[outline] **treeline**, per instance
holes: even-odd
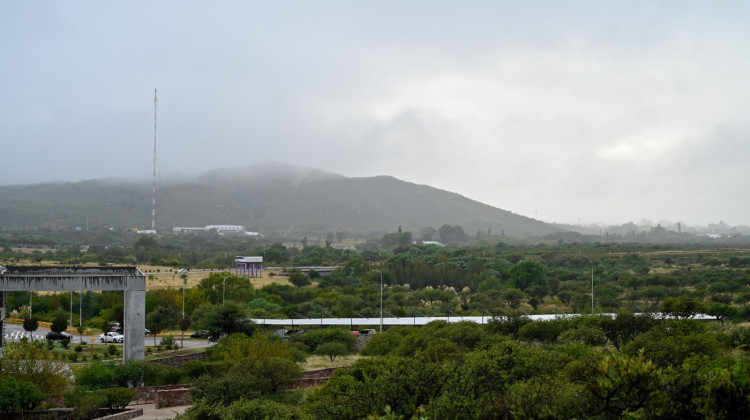
[[[309,246],[295,253],[281,244],[272,244],[264,250],[267,260],[305,265],[337,264],[337,268],[328,276],[322,277],[316,272],[302,273],[287,268],[289,282],[283,280],[256,290],[247,279],[224,272],[210,274],[195,287],[186,289],[175,288],[147,291],[146,309],[149,314],[162,308],[165,329],[175,329],[183,312],[191,317],[202,304],[240,303],[252,317],[354,317],[379,315],[381,278],[383,285],[383,308],[387,316],[506,315],[516,313],[649,312],[661,311],[665,302],[683,297],[693,299],[701,305],[701,310],[727,319],[750,320],[750,258],[739,249],[699,250],[635,246],[580,245],[520,247],[499,243],[493,246],[453,247],[414,245],[397,250],[394,254],[335,249],[330,247]],[[74,293],[72,310],[75,326],[81,313],[85,322],[96,328],[104,321],[121,321],[122,299],[118,293]],[[35,317],[50,321],[56,312],[70,312],[70,294],[38,294],[33,297]],[[31,299],[28,292],[8,293],[8,314],[15,310],[22,313]],[[151,249],[147,244],[163,249],[153,238],[139,238],[144,251]],[[154,258],[154,253],[146,251],[143,258]]]
[[[422,327],[391,327],[385,333],[372,335],[360,353],[366,357],[336,371],[329,381],[310,392],[285,391],[283,384],[300,376],[294,361],[311,353],[347,356],[346,331],[333,328],[315,330],[284,342],[257,332],[251,337],[239,334],[223,339],[211,351],[210,361],[189,363],[185,368],[196,387],[192,392],[194,406],[181,419],[265,418],[272,415],[298,419],[328,418],[347,419],[382,418],[456,419],[503,418],[746,418],[750,413],[750,330],[728,328],[689,319],[663,320],[625,314],[616,317],[588,316],[535,323],[521,317],[499,318],[488,324],[434,322]],[[330,350],[316,351],[337,344],[344,348],[343,354]]]

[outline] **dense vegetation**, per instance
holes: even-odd
[[[179,372],[144,374],[146,367],[135,369],[136,383],[193,382],[195,407],[185,418],[255,418],[265,415],[278,418],[536,418],[551,417],[608,418],[627,416],[635,418],[742,418],[750,415],[750,334],[740,323],[750,320],[750,258],[746,249],[726,246],[589,243],[520,244],[484,238],[469,245],[445,246],[413,244],[411,232],[398,231],[364,243],[358,250],[334,248],[335,234],[323,245],[292,246],[219,236],[134,237],[132,247],[64,248],[49,252],[21,253],[5,247],[0,254],[1,264],[32,262],[160,263],[176,267],[203,265],[227,267],[236,254],[263,255],[267,263],[286,267],[285,279],[256,290],[248,279],[221,272],[208,273],[196,287],[157,289],[147,291],[147,326],[155,331],[205,329],[222,338],[205,361],[188,364]],[[346,329],[314,329],[282,340],[245,318],[378,317],[382,278],[385,316],[482,315],[495,318],[491,325],[435,322],[423,327],[391,327],[381,334],[370,335],[365,346]],[[287,391],[284,386],[300,375],[299,361],[316,354],[338,361],[358,352],[362,357],[313,392]],[[76,326],[80,309],[83,324],[96,329],[122,319],[122,295],[116,292],[85,293],[75,296],[72,314]],[[70,405],[100,405],[109,400],[100,390],[115,384],[131,386],[135,383],[116,379],[115,367],[98,364],[76,374],[76,385],[101,380],[69,394]],[[34,318],[60,323],[70,317],[70,293],[34,295]],[[26,317],[29,292],[7,293],[8,316]],[[30,377],[18,372],[0,384],[10,395],[40,395],[21,390]],[[580,314],[547,322],[531,322],[522,315],[536,313]],[[296,266],[335,266],[329,276],[292,269]],[[696,321],[690,317],[700,311],[717,316],[717,321]],[[38,388],[42,394],[60,393],[64,385]],[[460,235],[456,228],[448,226],[443,235]],[[653,316],[657,311],[673,315],[671,320]],[[17,400],[16,408],[40,403]],[[42,345],[24,350],[43,353]]]

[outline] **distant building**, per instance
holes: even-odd
[[[252,236],[256,236],[260,234],[253,232],[246,232],[244,226],[236,225],[208,225],[204,227],[173,227],[173,233],[199,233],[203,232],[214,231],[220,234],[246,234]]]
[[[245,231],[244,226],[234,225],[210,225],[206,226],[206,230],[215,230],[219,233],[241,233]]]
[[[208,230],[207,228],[203,227],[173,227],[173,232],[176,233],[193,233],[204,232]]]

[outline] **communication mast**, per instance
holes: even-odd
[[[157,90],[155,87],[154,108],[154,138],[153,161],[153,173],[152,196],[152,220],[151,229],[155,231],[156,205],[156,145],[157,135],[156,137],[157,121]]]

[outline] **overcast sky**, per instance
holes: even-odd
[[[348,176],[385,175],[446,190],[510,211],[549,222],[614,223],[666,220],[691,224],[750,224],[750,118],[750,2],[688,1],[266,1],[116,1],[4,1],[0,7],[0,185],[152,175],[154,88],[158,88],[157,174],[190,173],[276,161],[322,169]]]

